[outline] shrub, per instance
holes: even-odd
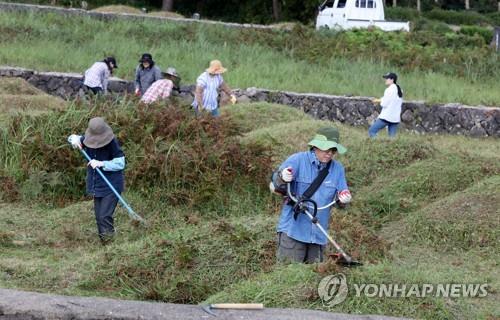
[[[422,31],[430,32],[440,34],[444,34],[452,31],[452,30],[446,23],[435,21],[421,17],[417,19],[412,22],[411,29],[413,32]]]
[[[434,9],[423,14],[427,19],[439,20],[449,24],[453,24],[460,25],[458,24],[469,25],[475,25],[480,24],[484,25],[491,24],[491,20],[486,16],[474,11],[456,11],[448,10]]]
[[[56,197],[73,198],[80,198],[84,190],[85,161],[81,155],[67,146],[64,138],[72,133],[83,133],[89,119],[95,116],[103,116],[113,128],[118,140],[122,142],[127,159],[126,181],[128,185],[147,194],[153,194],[174,204],[186,203],[204,208],[212,204],[225,202],[225,191],[233,186],[235,179],[247,179],[258,184],[266,180],[270,167],[269,154],[265,148],[252,144],[241,145],[239,141],[241,128],[227,116],[216,118],[209,116],[195,117],[190,110],[174,103],[164,106],[136,106],[134,102],[125,98],[117,101],[101,99],[94,108],[90,109],[85,105],[75,105],[67,111],[56,112],[34,118],[20,114],[11,124],[12,128],[2,143],[18,142],[22,147],[2,156],[5,163],[11,163],[10,158],[21,159],[15,163],[23,193],[34,198],[52,199]],[[1,149],[10,150],[3,145]]]
[[[416,9],[404,7],[386,7],[385,10],[385,19],[388,20],[410,21],[414,21],[420,17],[420,13]]]
[[[485,15],[491,20],[491,22],[496,26],[500,26],[500,12],[492,12],[494,13],[489,13]]]
[[[493,38],[493,31],[487,28],[476,26],[461,26],[460,31],[458,31],[462,34],[473,37],[478,35],[482,37],[487,45]]]

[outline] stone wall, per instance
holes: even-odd
[[[500,108],[480,106],[467,106],[456,103],[442,104],[435,104],[413,101],[405,101],[402,107],[402,128],[418,133],[443,133],[465,135],[478,137],[487,136],[500,137]],[[371,101],[372,97],[351,97],[316,94],[273,91],[264,89],[249,88],[239,92],[240,100],[263,101],[287,105],[300,109],[314,117],[320,119],[334,120],[356,126],[368,126],[379,114],[381,107],[373,105]]]
[[[500,108],[477,106],[466,106],[458,104],[431,104],[423,102],[408,101],[403,104],[401,127],[408,130],[419,133],[441,133],[467,135],[477,137],[491,136],[500,138]],[[249,102],[262,101],[287,105],[300,109],[318,119],[328,119],[356,126],[368,126],[378,115],[380,111],[380,106],[374,106],[371,101],[371,97],[352,97],[317,94],[307,94],[252,88],[235,90],[239,102]],[[78,74],[39,72],[26,69],[6,67],[0,67],[0,76],[9,77],[21,77],[36,87],[50,94],[69,99],[73,98],[82,93],[81,86],[82,75]],[[109,83],[109,91],[116,93],[132,93],[134,88],[133,82],[116,78],[112,78]],[[186,101],[192,101],[193,97],[194,85],[180,87],[180,91],[173,93]]]

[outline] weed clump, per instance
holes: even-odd
[[[75,104],[68,110],[39,116],[35,118],[19,115],[12,120],[3,140],[4,144],[16,142],[19,147],[2,156],[5,164],[15,158],[19,160],[10,169],[27,195],[33,198],[40,198],[57,203],[59,197],[80,199],[84,189],[85,162],[80,154],[66,145],[65,139],[68,134],[83,132],[89,119],[95,116],[104,116],[114,129],[115,134],[125,150],[127,162],[126,179],[128,186],[145,194],[173,204],[187,204],[202,208],[227,202],[225,194],[239,178],[263,185],[269,171],[270,156],[267,148],[253,144],[240,144],[241,128],[227,116],[215,118],[208,115],[197,117],[187,108],[173,103],[164,107],[135,106],[133,102],[125,98],[121,100],[98,100],[96,106],[90,110],[86,105]]]
[[[19,187],[14,178],[8,176],[4,176],[0,175],[0,201],[10,202],[14,202],[18,200],[19,200],[20,196]]]

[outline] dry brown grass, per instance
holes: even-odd
[[[61,110],[65,107],[65,103],[62,99],[46,94],[28,83],[24,80],[19,78],[0,78],[0,123],[6,121],[10,116],[21,113],[27,113],[31,115],[39,115],[52,110]]]
[[[36,88],[23,79],[19,78],[0,78],[0,95],[8,94],[15,95],[42,95],[45,93],[40,90]]]
[[[159,11],[153,11],[155,12],[151,12],[147,15],[158,17],[176,18],[185,18],[184,16],[180,14],[175,12]]]
[[[96,12],[107,13],[116,13],[137,14],[142,14],[142,10],[133,7],[122,5],[108,5],[110,6],[105,6],[94,9],[92,11]]]

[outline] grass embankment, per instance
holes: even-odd
[[[342,142],[350,150],[341,159],[345,166],[355,202],[346,210],[334,212],[330,231],[350,253],[364,262],[365,267],[347,270],[331,264],[279,266],[275,262],[275,226],[279,212],[279,200],[269,194],[266,181],[272,168],[292,152],[302,150],[317,127],[327,123],[312,119],[293,108],[266,104],[241,105],[225,108],[221,120],[197,119],[181,106],[138,108],[134,100],[98,100],[96,105],[73,104],[66,110],[36,116],[16,115],[0,132],[0,286],[46,292],[189,303],[210,302],[263,302],[269,307],[299,307],[341,312],[380,314],[436,319],[499,317],[500,313],[497,304],[500,281],[498,273],[499,187],[498,140],[445,136],[416,136],[403,133],[395,140],[367,140],[365,130],[339,125]],[[84,171],[83,159],[65,143],[65,137],[72,132],[83,132],[89,117],[100,114],[106,116],[122,143],[127,157],[127,198],[132,206],[149,221],[149,228],[145,229],[130,222],[122,207],[117,210],[117,236],[112,244],[102,248],[96,238],[91,201],[82,199]],[[351,294],[344,303],[334,307],[323,305],[317,294],[317,284],[323,276],[343,271],[351,283],[489,283],[489,296],[481,299],[410,298],[406,299],[356,297]]]
[[[498,55],[488,48],[486,41],[481,36],[450,33],[441,34],[428,31],[406,33],[386,33],[374,30],[323,33],[298,25],[290,32],[274,30],[239,29],[200,24],[178,24],[170,22],[138,21],[110,21],[106,22],[84,17],[73,17],[69,20],[62,16],[50,14],[4,13],[0,14],[0,64],[32,68],[37,70],[82,72],[105,55],[114,54],[118,60],[117,76],[132,80],[138,59],[143,52],[151,52],[159,66],[164,69],[169,66],[175,66],[186,83],[194,83],[196,78],[207,66],[211,59],[220,59],[229,70],[224,79],[233,87],[256,87],[303,92],[315,92],[344,95],[381,96],[385,87],[380,76],[390,70],[400,73],[400,83],[405,91],[405,99],[435,102],[460,102],[472,105],[484,104],[498,106],[500,101],[500,94],[497,89],[499,64]]]

